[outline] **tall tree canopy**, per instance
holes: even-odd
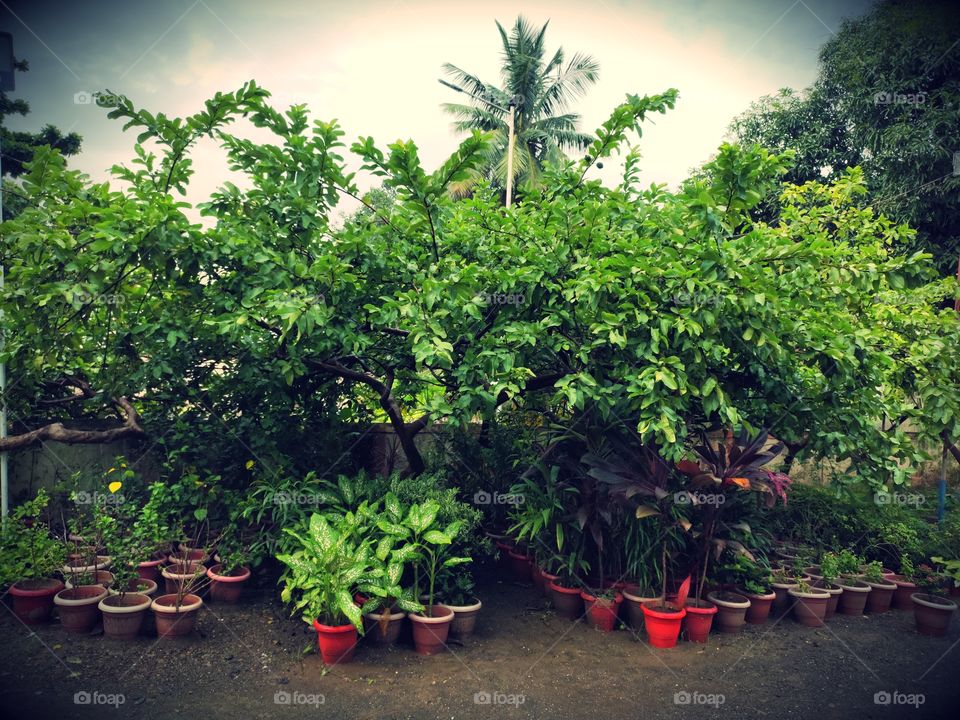
[[[795,149],[797,161],[786,180],[796,183],[819,179],[823,173],[857,165],[862,167],[869,192],[867,200],[883,212],[914,227],[918,233],[902,249],[905,253],[923,249],[933,254],[941,274],[955,273],[960,247],[960,174],[955,171],[960,133],[960,14],[950,0],[933,0],[921,3],[910,0],[884,0],[863,17],[847,21],[821,50],[819,75],[811,87],[799,93],[786,88],[779,95],[762,99],[731,125],[732,132],[742,142],[755,142],[772,149]]]
[[[580,116],[569,109],[570,104],[598,80],[599,65],[590,56],[577,53],[570,60],[562,47],[549,56],[546,45],[547,23],[537,29],[521,16],[516,21],[509,34],[497,21],[502,47],[501,84],[490,83],[450,63],[444,65],[444,71],[458,86],[479,97],[464,104],[448,103],[442,107],[457,118],[453,127],[460,131],[482,130],[496,133],[481,173],[496,186],[505,187],[508,145],[507,114],[488,102],[506,109],[512,100],[516,103],[514,169],[515,183],[538,186],[545,162],[561,160],[563,150],[584,150],[592,140],[591,135],[578,131]],[[475,183],[479,173],[472,173],[467,179],[454,186],[455,191],[462,191]]]

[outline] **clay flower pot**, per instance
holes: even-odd
[[[737,593],[723,591],[708,594],[708,600],[716,605],[718,610],[715,622],[718,632],[735,633],[740,632],[745,622],[746,613],[750,606],[750,600],[746,597]]]
[[[103,618],[104,635],[109,638],[120,640],[132,640],[139,634],[145,617],[151,605],[152,600],[148,595],[128,592],[121,596],[117,594],[107,596],[100,601],[98,606]],[[152,590],[156,590],[155,582]]]
[[[80,558],[75,562],[70,562],[61,568],[62,573],[66,576],[74,574],[85,573],[92,573],[98,570],[108,570],[113,559],[109,556],[103,555],[98,555],[91,558]]]
[[[653,647],[662,648],[670,648],[676,645],[682,622],[686,614],[686,609],[668,602],[662,603],[658,600],[641,605],[644,615],[644,626],[650,643]]]
[[[623,600],[623,593],[617,592],[613,598],[599,598],[581,590],[580,596],[585,605],[587,625],[604,632],[612,632],[615,626],[620,606]]]
[[[579,588],[569,588],[559,584],[555,581],[550,581],[549,587],[553,604],[559,616],[572,621],[579,620],[583,612],[583,600],[580,594]]]
[[[165,590],[167,594],[175,594],[180,591],[181,587],[186,587],[191,583],[193,583],[206,572],[202,565],[196,564],[173,564],[162,569],[161,573],[165,581]]]
[[[395,607],[388,610],[384,609],[378,612],[371,612],[364,615],[365,638],[370,638],[375,644],[386,645],[396,643],[399,638],[404,620],[407,616],[406,612],[397,611]]]
[[[855,616],[862,615],[867,601],[868,596],[871,592],[871,587],[865,582],[861,580],[852,578],[840,578],[836,583],[844,590],[840,596],[837,611],[842,614]]]
[[[111,587],[114,581],[114,576],[111,572],[104,570],[98,570],[85,574],[90,580],[89,584],[85,578],[81,578],[82,586],[93,585],[101,586],[105,589]],[[71,579],[65,580],[65,588],[72,589],[74,585]]]
[[[189,593],[184,595],[179,608],[177,608],[177,593],[163,595],[153,600],[150,606],[155,618],[158,637],[166,639],[179,637],[190,634],[195,626],[198,612],[203,603],[200,597]]]
[[[892,607],[903,610],[913,610],[912,595],[918,591],[916,584],[908,580],[903,575],[892,575],[886,578],[897,586],[892,602]]]
[[[812,587],[809,592],[800,591],[798,587],[793,587],[787,591],[793,603],[793,615],[795,620],[804,626],[813,627],[823,626],[826,607],[830,597],[829,593],[822,589]]]
[[[188,548],[182,549],[175,553],[172,553],[167,556],[168,563],[172,565],[177,564],[205,564],[209,558],[208,554],[205,550]]]
[[[792,603],[792,599],[788,594],[790,589],[797,587],[796,582],[770,582],[775,596],[772,606],[772,612],[777,616],[782,615],[789,610]]]
[[[67,632],[80,634],[89,632],[97,623],[100,619],[99,602],[107,596],[107,589],[100,585],[85,585],[63,589],[54,596],[54,600],[62,626]]]
[[[836,584],[822,579],[811,583],[811,586],[829,593],[830,595],[824,616],[824,620],[828,620],[833,617],[836,612],[840,598],[843,592],[843,588]]]
[[[147,596],[151,598],[156,592],[158,588],[157,583],[151,580],[145,580],[138,577],[129,582],[126,589],[126,593],[135,593]],[[115,596],[120,593],[112,588],[107,590],[110,596]]]
[[[546,588],[542,572],[539,566],[534,562],[531,566],[531,572],[530,570],[531,579],[534,589],[539,595],[544,595],[546,592]]]
[[[812,579],[819,580],[823,578],[820,566],[818,565],[811,565],[804,569],[805,574]]]
[[[318,637],[318,645],[323,663],[329,665],[351,662],[357,642],[358,633],[356,628],[351,624],[332,626],[325,625],[315,620],[313,625]]]
[[[871,590],[867,598],[865,609],[867,613],[882,613],[888,611],[897,588],[896,584],[887,580],[883,580],[879,582],[868,580],[863,581],[870,586]]]
[[[506,538],[495,543],[498,553],[498,563],[502,572],[507,574],[510,570],[510,562],[509,553],[514,549],[515,545],[510,539]]]
[[[226,575],[220,574],[221,564],[215,564],[205,572],[210,579],[210,599],[228,604],[236,604],[239,600],[244,585],[251,575],[250,569],[243,567],[239,568]]]
[[[747,623],[754,624],[763,624],[769,616],[773,603],[776,598],[776,594],[772,592],[765,594],[760,594],[750,593],[740,588],[737,592],[748,599],[751,606],[747,609],[745,617]]]
[[[154,553],[150,560],[138,563],[137,569],[139,577],[146,580],[150,580],[158,584],[162,581],[161,566],[166,560],[166,554],[161,551]]]
[[[444,604],[454,612],[454,617],[450,625],[449,635],[462,640],[471,637],[474,633],[478,614],[482,607],[482,603],[474,598],[475,602],[469,605],[460,606],[449,604]]]
[[[443,605],[432,605],[427,608],[429,615],[414,613],[409,614],[412,624],[415,649],[418,654],[427,656],[436,654],[444,649],[448,637],[450,626],[453,620],[454,614],[452,609]]]
[[[702,600],[688,599],[685,604],[685,616],[682,622],[682,628],[689,642],[706,643],[713,624],[714,618],[718,611],[717,606],[710,602]]]
[[[926,593],[913,593],[912,598],[914,605],[914,613],[917,629],[920,634],[936,637],[941,637],[946,634],[953,614],[957,607],[956,603],[946,598]]]
[[[532,559],[524,552],[519,552],[511,549],[508,553],[510,564],[511,572],[515,581],[525,584],[531,582],[531,573]]]
[[[13,612],[20,621],[28,625],[40,624],[50,619],[54,605],[54,596],[66,587],[61,581],[54,579],[41,579],[39,580],[25,580],[11,585],[8,592],[13,598]]]
[[[627,615],[629,624],[634,630],[638,631],[643,628],[644,618],[644,614],[642,609],[642,605],[647,602],[652,602],[658,600],[658,595],[652,590],[636,586],[632,586],[624,589],[622,593],[625,601],[624,605],[627,607]]]
[[[555,582],[559,580],[559,576],[550,573],[550,572],[541,569],[540,573],[543,579],[544,594],[548,601],[552,602],[552,594],[549,586],[551,582]]]

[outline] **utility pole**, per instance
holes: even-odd
[[[8,33],[0,33],[0,91],[10,92],[15,90],[14,71],[14,60],[12,35]],[[9,511],[8,453],[5,451],[0,454],[0,511],[5,524]],[[4,362],[0,360],[0,439],[7,438],[6,366]],[[3,202],[2,193],[2,138],[0,138],[0,223],[2,223]],[[5,330],[3,312],[0,309],[0,351],[5,350]],[[0,262],[0,294],[3,290],[5,270]]]

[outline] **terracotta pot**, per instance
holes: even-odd
[[[165,561],[166,557],[164,553],[155,553],[151,560],[138,563],[137,569],[139,577],[146,580],[150,580],[158,584],[162,581],[161,566]]]
[[[936,637],[941,637],[946,634],[953,614],[957,608],[957,604],[949,599],[924,593],[913,593],[912,598],[914,605],[914,613],[917,630],[920,634]]]
[[[101,586],[107,589],[113,585],[115,577],[111,572],[103,570],[99,570],[85,575],[83,586],[92,585],[96,585]],[[75,587],[71,579],[65,580],[65,587],[68,589]]]
[[[746,613],[750,606],[750,600],[746,597],[737,593],[726,592],[712,593],[708,594],[708,600],[717,606],[716,628],[719,632],[732,633],[740,632],[745,622]]]
[[[549,586],[551,582],[555,582],[559,580],[559,576],[552,574],[545,570],[541,569],[540,573],[543,579],[544,590],[544,594],[548,601],[552,601],[552,594]]]
[[[690,642],[701,643],[706,643],[718,608],[712,603],[704,600],[688,599],[685,605],[685,616],[682,622],[682,629]]]
[[[797,586],[795,582],[770,582],[775,596],[772,606],[772,612],[777,616],[781,616],[789,610],[792,604],[792,600],[788,593],[790,589]]]
[[[148,595],[139,593],[127,593],[122,596],[116,595],[111,595],[102,599],[98,606],[103,618],[104,635],[109,638],[120,640],[130,640],[135,638],[141,630],[143,622],[152,601]],[[157,589],[154,583],[153,590]]]
[[[100,621],[99,603],[107,594],[107,589],[98,584],[96,585],[86,585],[63,589],[54,596],[54,600],[62,626],[67,632],[80,634],[87,633]]]
[[[188,584],[196,584],[196,579],[201,577],[205,574],[205,570],[202,565],[196,564],[185,565],[181,564],[174,564],[163,568],[161,572],[165,582],[165,590],[167,594],[175,594],[179,592],[181,587],[188,588]]]
[[[330,666],[342,663],[347,663],[352,661],[358,637],[357,628],[351,624],[335,626],[328,626],[315,620],[313,624],[318,636],[318,645],[323,663]]]
[[[512,549],[508,554],[510,562],[511,573],[515,581],[522,583],[527,583],[531,581],[531,572],[532,560],[525,552],[518,552]]]
[[[70,563],[63,566],[61,570],[65,576],[82,573],[91,573],[98,570],[106,570],[110,567],[112,560],[111,556],[97,555],[92,563],[83,561],[76,563]]]
[[[400,635],[404,620],[408,615],[404,612],[398,611],[395,607],[388,610],[382,610],[378,612],[372,612],[364,615],[365,638],[370,638],[375,644],[386,645],[396,643]]]
[[[794,619],[802,625],[810,627],[819,627],[823,625],[826,608],[831,594],[819,588],[813,588],[808,592],[803,592],[795,587],[788,590],[793,603],[792,607]]]
[[[559,584],[554,581],[550,581],[549,587],[553,604],[559,616],[572,621],[578,621],[583,613],[583,602],[579,588],[569,588]]]
[[[531,566],[531,580],[535,591],[540,595],[545,595],[546,591],[546,587],[543,576],[542,571],[538,565],[534,562]]]
[[[658,600],[658,595],[651,590],[647,589],[642,589],[635,585],[632,588],[628,587],[623,590],[624,604],[627,609],[627,617],[629,624],[634,630],[638,631],[643,628],[644,618],[644,614],[642,609],[642,605],[647,602],[652,602]]]
[[[436,654],[442,651],[445,647],[454,614],[452,609],[443,605],[432,605],[427,608],[429,615],[414,613],[409,614],[412,624],[415,649],[418,654],[427,656]]]
[[[836,584],[825,580],[818,580],[811,582],[811,586],[829,593],[830,597],[828,601],[824,616],[824,620],[828,620],[833,617],[836,612],[840,598],[843,592],[843,588]]]
[[[841,578],[836,583],[844,590],[840,596],[837,611],[842,614],[855,616],[862,615],[869,595],[871,591],[871,587],[866,583],[860,580],[852,578]]]
[[[653,647],[662,648],[670,648],[675,646],[677,641],[683,620],[686,614],[686,609],[668,602],[663,604],[658,600],[641,605],[644,615],[644,626],[650,643]]]
[[[879,582],[868,580],[864,581],[872,588],[867,598],[865,609],[867,613],[882,613],[888,611],[897,588],[896,584],[885,580]]]
[[[759,594],[751,593],[739,588],[737,592],[747,598],[750,602],[750,607],[747,609],[745,617],[747,623],[754,624],[763,624],[769,616],[773,603],[776,598],[776,594],[772,592],[765,594]]]
[[[205,572],[210,579],[210,596],[211,600],[228,604],[235,604],[239,601],[244,585],[251,575],[250,569],[244,567],[238,568],[228,575],[220,575],[221,564],[215,564]]]
[[[812,579],[819,580],[823,578],[820,566],[818,565],[812,565],[804,569],[805,574],[809,576]]]
[[[510,561],[509,554],[514,548],[514,543],[509,539],[504,539],[495,543],[498,553],[498,563],[502,572],[507,574],[510,570]]]
[[[192,548],[179,543],[177,552],[168,555],[168,561],[172,564],[197,563],[203,564],[208,561],[210,556],[207,550],[200,548]]]
[[[913,610],[913,604],[911,596],[918,591],[916,584],[908,580],[903,575],[892,575],[887,578],[897,586],[892,602],[892,607],[903,610]]]
[[[478,614],[482,607],[482,603],[476,599],[473,604],[461,606],[453,605],[448,603],[444,605],[450,608],[454,613],[454,617],[450,625],[449,635],[462,640],[471,637],[474,633]]]
[[[599,598],[581,590],[580,596],[585,605],[587,625],[604,632],[612,632],[615,626],[619,610],[623,600],[623,593],[617,592],[613,598]]]
[[[158,588],[157,583],[151,580],[145,580],[139,577],[130,581],[127,586],[126,592],[144,595],[152,598],[155,594]],[[107,590],[110,596],[115,596],[120,593],[112,588]]]
[[[38,580],[25,580],[11,585],[8,592],[13,598],[13,611],[17,618],[27,625],[39,624],[48,621],[52,614],[55,595],[64,589],[65,585],[61,581],[54,579],[42,579]]]
[[[198,612],[203,603],[199,596],[189,593],[184,595],[179,610],[176,606],[177,593],[161,595],[152,601],[151,606],[155,619],[158,637],[165,639],[180,637],[191,633],[195,626]]]

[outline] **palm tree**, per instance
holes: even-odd
[[[507,108],[513,98],[515,105],[515,145],[513,163],[515,185],[538,186],[544,163],[564,159],[564,150],[584,150],[594,138],[577,130],[581,115],[567,111],[568,105],[598,79],[599,66],[592,57],[578,53],[564,66],[565,52],[560,47],[547,62],[544,41],[548,22],[537,31],[520,15],[509,35],[497,21],[503,48],[503,60],[501,70],[501,87],[488,83],[450,63],[444,64],[443,69],[456,85],[480,99],[471,98],[470,105],[447,103],[442,107],[457,118],[453,125],[460,132],[478,129],[495,133],[486,170],[453,188],[453,192],[464,196],[482,175],[499,187],[505,187],[508,146],[507,113],[489,104]]]

